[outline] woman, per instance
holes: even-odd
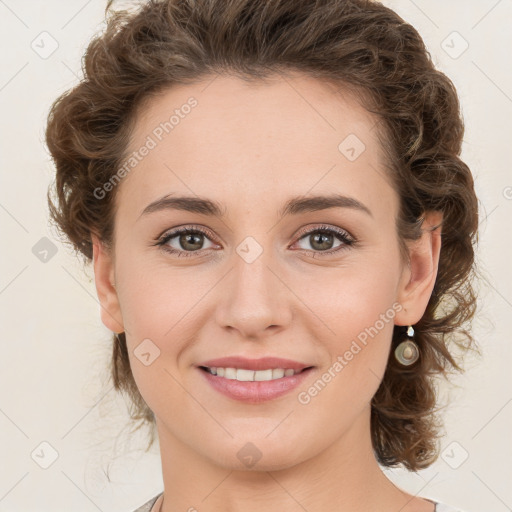
[[[418,32],[381,3],[363,0],[324,1],[169,0],[147,2],[138,12],[114,12],[104,35],[97,36],[86,49],[84,81],[54,102],[47,126],[47,143],[56,164],[55,200],[48,196],[52,218],[76,249],[93,265],[102,321],[113,333],[112,377],[116,389],[131,395],[135,418],[157,429],[165,490],[136,510],[153,512],[241,510],[248,511],[340,510],[354,512],[446,512],[458,509],[403,491],[389,481],[378,466],[403,465],[411,471],[427,467],[438,458],[436,398],[432,377],[452,367],[462,371],[446,346],[450,340],[466,351],[476,344],[467,330],[476,308],[472,283],[478,215],[472,175],[460,156],[463,128],[456,91],[448,77],[435,69]]]

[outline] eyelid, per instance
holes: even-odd
[[[207,228],[201,225],[193,224],[183,224],[185,225],[176,226],[173,228],[167,229],[161,234],[157,237],[157,241],[162,239],[169,235],[174,236],[183,232],[192,231],[197,231],[202,233],[208,236],[209,238],[216,239],[217,237],[213,235],[213,232]]]

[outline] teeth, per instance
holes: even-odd
[[[214,367],[212,367],[207,370],[214,375],[232,380],[245,381],[266,381],[278,379],[294,375],[296,373],[300,373],[300,371],[296,371],[292,369],[281,369],[283,368],[261,370],[257,371],[245,369]]]

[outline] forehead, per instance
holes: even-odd
[[[122,180],[120,196],[128,197],[139,213],[147,203],[167,193],[175,193],[216,198],[223,202],[227,194],[233,203],[242,198],[245,203],[262,204],[262,199],[271,203],[282,202],[292,196],[330,192],[349,192],[365,203],[379,203],[388,209],[393,193],[383,166],[384,159],[377,133],[377,118],[365,110],[349,92],[317,79],[300,75],[278,75],[263,82],[249,82],[233,76],[217,75],[192,84],[171,87],[145,101],[139,107],[127,155],[139,153],[136,163]],[[144,146],[151,149],[141,151]]]

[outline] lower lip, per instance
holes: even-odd
[[[277,398],[291,391],[300,385],[305,380],[314,368],[308,368],[297,374],[269,381],[240,381],[233,379],[228,379],[214,375],[207,371],[197,368],[201,373],[209,384],[216,390],[227,397],[237,400],[252,403],[260,403]]]

